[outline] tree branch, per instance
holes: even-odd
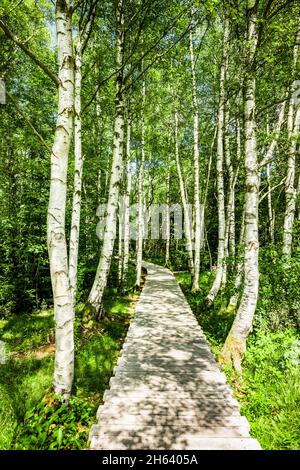
[[[265,197],[266,197],[277,188],[281,186],[285,182],[286,178],[285,176],[278,184],[269,189],[269,191],[268,191],[259,199],[259,203],[261,203]]]
[[[49,153],[51,156],[52,152],[52,151],[50,147],[49,147],[47,143],[42,136],[36,129],[30,120],[27,116],[19,106],[16,100],[11,93],[6,90],[7,95],[11,100],[13,102],[16,109],[23,118],[25,122],[26,122],[33,132],[38,138],[42,143]]]
[[[57,87],[60,85],[60,81],[56,74],[55,74],[42,62],[41,62],[31,50],[27,48],[27,46],[18,39],[17,36],[13,34],[1,19],[0,20],[0,27],[8,38],[12,40],[34,63],[40,67],[49,78],[55,83]]]

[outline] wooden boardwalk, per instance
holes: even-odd
[[[172,273],[167,269],[148,263],[144,263],[148,273],[145,284],[126,338],[121,355],[110,382],[110,389],[105,392],[103,405],[99,407],[97,414],[98,423],[90,429],[90,448],[111,450],[136,449],[158,450],[177,449],[260,449],[259,442],[249,437],[249,425],[245,417],[241,417],[239,406],[226,383],[226,377],[221,371],[210,350],[208,343]]]

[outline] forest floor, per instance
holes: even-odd
[[[6,364],[0,366],[0,449],[79,449],[87,447],[89,429],[96,419],[96,412],[109,381],[133,313],[137,297],[133,294],[119,298],[116,289],[107,292],[104,308],[108,315],[99,323],[83,323],[80,313],[76,315],[75,332],[75,370],[74,393],[69,406],[58,402],[51,392],[54,351],[54,332],[53,313],[51,309],[34,312],[30,314],[14,315],[7,319],[0,319],[0,338],[5,342],[9,354]],[[300,449],[300,335],[299,330],[289,327],[274,330],[255,326],[254,330],[248,341],[242,376],[237,376],[229,367],[224,370],[246,417],[250,423],[252,436],[256,438],[264,449]],[[221,294],[217,299],[213,308],[205,310],[203,300],[212,282],[212,273],[203,273],[201,277],[201,292],[196,294],[191,294],[189,273],[179,272],[176,277],[209,341],[213,352],[218,355],[232,322],[233,314],[226,312],[226,295]]]
[[[243,372],[240,377],[230,368],[223,368],[232,387],[235,395],[241,405],[241,414],[247,417],[251,427],[251,435],[259,441],[263,449],[282,450],[286,449],[293,450],[300,450],[300,335],[299,330],[291,327],[275,331],[264,328],[255,328],[248,341],[247,350],[243,364]],[[200,286],[201,293],[191,294],[191,281],[189,273],[177,273],[176,277],[189,303],[208,339],[213,352],[218,356],[233,320],[233,314],[226,311],[228,297],[220,295],[212,309],[206,311],[203,301],[205,295],[208,291],[212,281],[212,273],[202,273]]]
[[[84,323],[79,313],[76,317],[75,328],[75,370],[74,393],[68,406],[57,401],[51,392],[54,354],[54,322],[52,309],[44,310],[0,320],[0,337],[6,345],[8,359],[4,365],[0,365],[1,370],[0,381],[0,449],[77,449],[86,448],[89,429],[95,421],[96,412],[110,378],[129,325],[138,296],[133,294],[119,298],[115,290],[107,291],[104,307],[106,313],[105,318],[98,323],[92,322]]]

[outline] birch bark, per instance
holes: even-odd
[[[247,61],[245,75],[245,96],[244,111],[245,133],[245,163],[246,183],[245,206],[245,252],[244,275],[244,287],[239,308],[230,331],[223,347],[220,359],[224,362],[232,362],[237,371],[241,371],[241,363],[246,347],[247,338],[252,329],[252,324],[257,302],[259,281],[258,260],[259,241],[258,240],[258,209],[259,187],[259,178],[257,152],[256,124],[255,103],[255,87],[256,83],[254,66],[253,61],[257,46],[257,19],[256,10],[254,6],[249,12],[247,30]]]
[[[227,309],[228,312],[235,311],[238,304],[239,295],[244,273],[244,249],[245,227],[245,210],[243,210],[239,241],[237,260],[235,271],[234,287],[234,291],[230,299]]]
[[[136,288],[140,289],[141,279],[142,266],[143,246],[144,219],[143,189],[144,177],[145,151],[145,122],[144,118],[145,100],[146,94],[145,83],[143,80],[142,91],[142,110],[141,133],[141,159],[139,168],[138,181],[138,228],[137,251],[137,267],[136,284]]]
[[[217,143],[217,183],[218,205],[218,254],[216,275],[212,286],[207,298],[207,303],[209,307],[212,304],[220,289],[223,275],[225,258],[225,207],[224,184],[223,166],[224,164],[224,146],[223,144],[224,134],[225,83],[227,64],[229,29],[229,23],[227,18],[224,19],[223,40],[223,47],[222,60],[220,72],[220,92],[219,99],[218,120]]]
[[[193,42],[193,35],[192,24],[189,32],[190,54],[192,85],[193,122],[193,129],[194,141],[193,145],[194,159],[194,200],[195,222],[194,248],[193,279],[192,289],[194,292],[199,291],[200,259],[201,239],[201,218],[200,195],[199,166],[199,114],[198,110],[196,81],[195,60]]]
[[[285,190],[286,202],[283,232],[283,256],[290,257],[292,252],[293,228],[295,215],[296,205],[297,188],[295,186],[295,169],[296,157],[297,139],[299,134],[300,122],[300,106],[299,102],[295,107],[294,97],[295,87],[295,82],[292,83],[291,90],[291,95],[289,105],[287,126],[288,124],[288,131],[289,145],[288,154],[287,175],[285,183]],[[300,36],[300,26],[299,24],[295,45],[293,51],[293,76],[295,72],[298,60]]]
[[[82,145],[81,134],[82,130],[81,121],[81,84],[82,78],[81,73],[82,53],[82,47],[80,35],[75,50],[75,79],[74,118],[74,154],[75,158],[74,171],[74,181],[73,198],[71,222],[69,253],[69,268],[70,288],[73,304],[75,304],[77,280],[78,257],[79,241],[80,219],[81,197],[82,178],[84,158],[82,152]]]
[[[166,231],[165,235],[166,239],[166,248],[165,261],[165,265],[168,266],[170,261],[170,171],[168,168],[167,179],[167,195],[166,202],[167,206],[166,211]]]
[[[81,112],[82,67],[82,54],[89,38],[93,23],[95,14],[95,8],[90,13],[83,32],[79,25],[78,40],[75,49],[75,73],[74,102],[74,176],[73,193],[70,238],[69,249],[69,270],[70,288],[73,304],[75,304],[77,284],[78,257],[79,247],[80,219],[82,183],[84,159],[82,152],[82,135]]]
[[[186,242],[186,251],[187,249],[189,268],[191,273],[193,276],[194,264],[193,256],[192,239],[190,216],[189,209],[187,201],[186,194],[182,172],[180,163],[179,154],[179,141],[178,118],[178,114],[179,113],[175,112],[175,158],[180,190],[182,205],[183,205],[184,219],[184,230]]]
[[[131,122],[130,111],[128,114],[126,138],[126,190],[124,200],[124,246],[123,269],[123,287],[128,285],[128,269],[129,261],[130,239],[130,205],[131,183],[131,160],[130,156],[131,136]]]
[[[108,196],[106,220],[100,259],[92,288],[88,298],[87,308],[99,317],[101,309],[101,304],[104,291],[106,285],[112,257],[116,234],[116,225],[119,196],[119,189],[122,165],[121,154],[120,148],[123,142],[124,120],[124,81],[123,68],[125,40],[123,5],[123,0],[119,0],[117,6],[117,45],[116,68],[117,72],[116,87],[116,97],[115,101],[116,111],[114,129],[113,154]]]
[[[73,130],[74,102],[74,63],[72,45],[71,13],[69,3],[63,0],[56,0],[56,25],[59,87],[58,85],[58,109],[55,134],[51,157],[51,176],[47,223],[47,241],[49,254],[51,279],[54,303],[55,329],[55,339],[56,345],[55,356],[54,379],[54,392],[67,400],[71,393],[74,371],[74,339],[73,330],[74,314],[68,269],[67,242],[66,243],[65,222],[67,179],[68,160]]]

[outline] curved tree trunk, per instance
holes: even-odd
[[[47,224],[47,237],[50,265],[50,270],[54,302],[55,334],[56,349],[55,353],[54,384],[55,393],[67,399],[70,395],[73,381],[74,369],[74,341],[73,332],[74,312],[69,279],[67,247],[65,229],[65,220],[68,160],[73,130],[74,100],[74,63],[72,47],[71,12],[67,1],[59,0],[56,3],[56,14],[57,48],[59,73],[58,102],[58,110],[55,134],[51,157],[51,177]]]
[[[258,257],[259,244],[258,237],[258,214],[259,180],[257,153],[256,124],[255,107],[255,72],[253,69],[253,60],[257,45],[257,21],[255,8],[249,11],[247,38],[248,54],[248,69],[246,70],[245,85],[245,100],[244,111],[245,133],[245,162],[246,184],[245,207],[245,260],[244,287],[239,308],[230,331],[226,339],[220,358],[223,362],[232,362],[237,371],[241,371],[241,363],[246,347],[246,343],[248,336],[252,329],[252,324],[257,302],[259,282]]]

